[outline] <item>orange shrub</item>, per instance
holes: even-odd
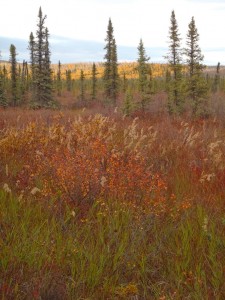
[[[42,198],[57,198],[72,205],[89,207],[96,198],[115,199],[130,205],[142,207],[149,211],[155,211],[159,204],[161,211],[165,198],[166,186],[160,176],[153,174],[139,148],[143,142],[143,132],[138,132],[135,122],[123,130],[108,118],[98,115],[85,119],[78,118],[73,122],[69,121],[65,124],[60,124],[61,115],[55,117],[49,127],[33,122],[27,125],[23,130],[9,129],[5,138],[1,140],[2,151],[1,156],[8,168],[7,181],[11,186],[16,186],[16,190],[20,193],[31,193],[36,187]]]

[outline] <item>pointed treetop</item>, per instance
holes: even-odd
[[[175,12],[176,11],[172,10],[171,17],[171,19],[175,18]]]
[[[144,46],[142,38],[141,37],[137,50],[138,48],[139,59],[138,57],[138,62],[148,62],[150,59],[150,57],[146,55],[146,51]]]
[[[110,17],[109,20],[109,25],[112,26],[112,21]]]
[[[34,38],[33,32],[31,32],[30,35],[30,39],[33,40]]]
[[[219,73],[220,69],[220,62],[218,62],[217,67],[217,71],[215,72]]]
[[[109,18],[108,27],[108,31],[113,32],[113,27],[112,23],[111,18]]]
[[[178,31],[178,25],[175,14],[174,9],[171,14],[171,19],[170,17],[171,25],[169,29],[169,37],[171,41],[171,39],[173,40],[172,47],[180,47],[180,42],[181,40],[180,35]]]
[[[40,5],[38,17],[39,16],[41,19],[42,15],[42,9]]]

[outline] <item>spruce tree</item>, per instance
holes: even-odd
[[[108,98],[110,98],[111,94],[111,90],[112,74],[112,69],[111,71],[112,65],[111,67],[112,61],[112,50],[113,32],[113,28],[112,23],[110,18],[109,20],[107,32],[107,36],[105,40],[106,41],[106,45],[104,49],[106,50],[106,53],[104,57],[105,61],[104,66],[104,73],[103,78],[104,82],[105,96]]]
[[[13,44],[11,44],[10,49],[10,72],[11,86],[12,104],[13,106],[17,106],[18,104],[18,99],[17,82],[17,78],[18,76],[17,71],[16,48]]]
[[[150,58],[150,57],[147,56],[146,53],[142,39],[141,39],[139,44],[138,47],[138,64],[137,68],[138,72],[138,85],[141,99],[140,102],[141,107],[144,112],[146,105],[149,102],[150,98],[149,82],[148,77],[150,69],[149,68],[148,62]]]
[[[27,60],[26,62],[24,59],[23,64],[22,74],[24,82],[24,87],[25,91],[28,91],[29,85],[29,76],[28,65]]]
[[[126,116],[130,116],[130,115],[134,110],[134,105],[133,96],[132,92],[130,88],[128,88],[126,92],[125,97],[123,104],[122,110],[124,115]]]
[[[92,84],[92,89],[91,96],[92,100],[96,100],[97,84],[97,72],[96,65],[97,64],[93,63],[92,68],[92,78],[91,76]]]
[[[155,80],[153,78],[153,74],[151,65],[149,65],[149,90],[150,94],[154,94],[155,92]]]
[[[49,40],[49,33],[48,28],[45,28],[45,33],[44,54],[44,58],[43,77],[43,96],[44,106],[50,107],[53,106],[53,95],[52,97],[53,85],[52,74],[50,57]]]
[[[126,73],[124,71],[123,76],[123,82],[122,89],[124,94],[126,94],[127,89],[127,85],[128,81],[127,83]]]
[[[40,106],[40,107],[44,105],[43,96],[43,84],[44,78],[43,73],[44,65],[45,47],[44,43],[45,43],[44,37],[45,33],[45,29],[44,25],[46,17],[46,16],[43,17],[42,11],[41,7],[40,7],[38,15],[38,21],[37,26],[36,37],[34,53],[34,63],[35,67],[34,82],[33,81],[34,86],[34,90],[35,94],[34,95],[34,99],[35,105]]]
[[[85,89],[84,84],[85,76],[83,70],[81,70],[80,73],[80,100],[83,102],[85,99]]]
[[[196,27],[194,17],[192,17],[190,24],[189,22],[187,37],[185,53],[186,57],[186,62],[188,67],[189,75],[187,86],[188,97],[191,102],[193,116],[204,116],[208,115],[208,89],[206,80],[203,75],[203,71],[205,67],[203,63],[204,56],[202,55],[201,50],[198,43],[199,39],[199,35]]]
[[[57,79],[57,95],[60,96],[61,96],[62,88],[61,72],[61,63],[59,60],[58,64]]]
[[[216,72],[213,83],[212,90],[214,93],[218,91],[220,82],[220,63],[219,61],[216,68]]]
[[[3,86],[5,91],[7,92],[9,88],[9,80],[8,71],[5,65],[4,65],[2,70],[3,80]]]
[[[112,49],[112,86],[111,93],[112,99],[115,105],[118,94],[119,84],[118,64],[117,52],[117,48],[115,38],[113,38]]]
[[[171,16],[170,22],[171,20],[171,25],[169,29],[169,40],[170,38],[169,47],[169,52],[166,58],[167,58],[172,75],[167,87],[168,95],[168,109],[169,113],[182,113],[184,109],[184,90],[182,76],[182,57],[181,40],[175,15],[173,10]]]
[[[4,86],[4,76],[2,70],[0,70],[0,107],[6,108],[8,105],[8,103],[6,97]]]
[[[17,74],[17,96],[19,100],[20,98],[20,105],[22,102],[23,93],[22,80],[22,69],[20,64],[19,63]]]
[[[20,96],[21,100],[24,100],[25,93],[28,91],[28,68],[27,63],[24,59],[23,61],[22,65],[22,69],[20,65],[19,64],[18,79],[18,92]]]
[[[38,22],[37,24],[36,39],[31,32],[30,37],[29,45],[30,53],[30,58],[31,66],[32,80],[33,104],[38,107],[50,107],[53,105],[52,94],[52,74],[50,57],[49,40],[49,34],[48,30],[45,26],[45,22],[47,15],[43,16],[41,6],[38,15]]]
[[[71,70],[66,70],[66,83],[67,91],[71,91],[72,87],[72,77],[71,74],[72,76],[71,72],[72,74]]]
[[[30,63],[31,73],[31,77],[32,81],[34,80],[35,64],[35,59],[34,55],[35,51],[35,42],[33,32],[31,32],[30,35],[28,50],[30,50]]]
[[[117,56],[117,48],[116,43],[113,32],[113,28],[112,23],[110,18],[109,21],[107,31],[107,35],[105,41],[106,41],[106,45],[104,49],[106,50],[106,53],[104,57],[105,61],[104,66],[104,72],[103,76],[105,95],[107,99],[108,99],[114,104],[116,103],[116,99],[118,94],[118,88],[119,82]]]

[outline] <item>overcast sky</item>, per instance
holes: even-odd
[[[109,17],[111,17],[114,29],[114,34],[118,45],[138,47],[137,46],[141,37],[145,46],[149,48],[154,47],[160,47],[165,48],[168,44],[168,30],[170,23],[171,10],[175,10],[177,20],[183,43],[185,43],[188,25],[193,15],[200,35],[199,43],[205,57],[207,63],[215,64],[219,61],[225,65],[225,0],[63,0],[1,0],[0,36],[20,38],[28,39],[30,32],[36,30],[37,16],[39,7],[41,6],[43,13],[47,15],[46,25],[49,29],[51,35],[85,40],[104,42]],[[53,41],[57,44],[57,38]]]

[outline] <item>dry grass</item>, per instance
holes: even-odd
[[[12,109],[0,111],[0,180],[1,184],[0,219],[0,292],[2,299],[168,299],[225,299],[224,274],[225,256],[223,251],[225,244],[224,226],[225,172],[225,126],[223,121],[218,118],[203,120],[198,119],[192,120],[188,117],[178,118],[170,118],[163,111],[156,114],[152,112],[128,118],[122,117],[120,113],[113,110],[102,110],[102,114],[97,114],[89,109],[78,111],[66,110],[60,111],[35,111]]]

